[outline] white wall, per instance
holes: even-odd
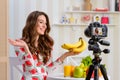
[[[10,21],[9,19],[10,24],[9,29],[10,29],[9,32],[10,32],[9,37],[14,39],[22,37],[21,36],[23,27],[24,27],[25,22],[26,18],[30,12],[36,10],[43,11],[47,13],[50,19],[52,29],[51,34],[51,35],[54,39],[55,42],[53,54],[54,59],[55,59],[63,53],[65,51],[61,48],[61,44],[63,44],[65,42],[75,42],[79,37],[83,37],[84,39],[88,40],[90,39],[85,36],[84,35],[84,31],[85,27],[80,26],[73,26],[73,28],[70,27],[72,26],[54,26],[55,23],[59,22],[60,18],[64,12],[67,6],[69,5],[70,1],[71,0],[9,0],[9,15]],[[106,64],[108,74],[110,75],[111,79],[112,80],[120,80],[120,76],[119,78],[120,72],[120,68],[119,70],[120,64],[120,53],[119,55],[120,49],[119,51],[120,45],[120,26],[107,26],[109,27],[109,32],[107,40],[110,41],[111,45],[109,48],[111,50],[110,54],[107,54],[107,55],[103,53],[101,54],[102,58],[102,62]],[[10,57],[15,57],[15,55],[14,50],[12,46],[10,46]],[[85,52],[80,55],[80,56],[84,56],[90,54],[90,53],[87,49]],[[82,1],[80,0],[75,0],[78,1]],[[16,73],[15,77],[17,75]],[[118,24],[120,25],[120,23]],[[108,48],[107,46],[106,48]],[[96,4],[97,6],[97,3]]]

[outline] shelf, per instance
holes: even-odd
[[[111,11],[66,11],[66,13],[93,13],[94,14],[98,13],[101,14],[99,13],[104,14],[120,14],[120,12],[118,11],[113,11],[115,12]]]
[[[64,24],[56,23],[58,24],[53,24],[53,26],[88,26],[90,24]],[[116,24],[105,24],[108,26],[119,26]]]
[[[114,11],[66,11],[65,14],[68,14],[66,13],[71,14],[75,14],[76,16],[76,12],[78,14],[94,14],[92,15],[97,14],[110,14],[111,15],[110,18],[113,19],[109,24],[105,24],[108,26],[112,26],[110,27],[115,26],[119,26],[118,22],[115,22],[120,20],[115,20],[119,18],[117,17],[120,16],[120,12],[116,11],[112,12]],[[81,22],[76,23],[78,22],[70,24],[68,23],[56,23],[52,25],[54,26],[87,26],[91,23],[88,22],[86,23],[79,21]],[[93,22],[93,21],[92,20],[92,22]],[[114,22],[113,23],[113,21],[114,21]]]

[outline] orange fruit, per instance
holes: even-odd
[[[99,77],[103,76],[102,75],[100,68],[98,72],[99,72]]]
[[[73,73],[75,68],[75,66],[71,65],[71,77],[73,77]]]

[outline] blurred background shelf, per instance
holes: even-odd
[[[56,23],[57,24],[53,24],[53,26],[88,26],[90,24],[68,24]],[[118,26],[118,24],[105,24],[108,26],[112,26],[110,27],[117,26]]]
[[[120,14],[120,12],[118,11],[65,11],[65,13],[85,13],[98,14]]]

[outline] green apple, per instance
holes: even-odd
[[[84,64],[82,62],[79,67],[84,68]]]
[[[84,69],[80,68],[82,67],[76,66],[73,73],[73,77],[78,78],[79,78],[83,77],[84,71]]]

